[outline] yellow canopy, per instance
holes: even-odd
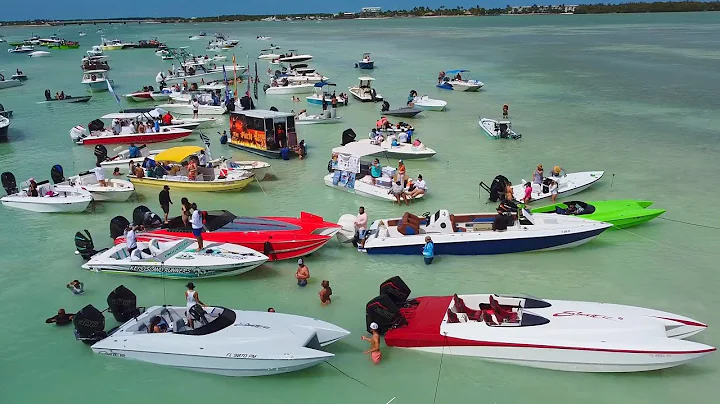
[[[154,157],[155,161],[181,162],[189,156],[199,153],[204,148],[197,146],[182,146],[180,147],[174,147],[163,151],[158,154]]]

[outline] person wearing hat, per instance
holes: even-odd
[[[296,272],[296,278],[298,286],[302,287],[306,286],[310,277],[309,269],[304,263],[303,259],[301,257],[298,261],[298,268]]]
[[[535,184],[542,185],[543,179],[543,175],[544,173],[542,164],[539,164],[534,172],[532,176],[533,180],[532,179],[532,184]]]
[[[159,194],[159,202],[162,209],[164,213],[164,223],[167,224],[168,222],[168,217],[170,206],[173,203],[170,197],[170,192],[169,194],[170,187],[167,185],[165,185]]]
[[[561,172],[562,174],[562,175],[566,175],[566,173],[564,169],[560,166],[554,166],[552,171],[551,173],[551,177],[561,177]]]
[[[360,339],[370,342],[370,349],[364,352],[366,354],[370,354],[372,360],[374,364],[379,364],[382,358],[382,355],[380,349],[380,335],[378,331],[379,327],[377,323],[374,322],[370,324],[370,328],[373,336],[369,338],[363,335]]]
[[[186,314],[188,327],[194,328],[194,320],[189,313],[192,306],[198,304],[206,308],[206,305],[199,298],[198,292],[194,290],[195,286],[193,282],[190,282],[185,286],[189,289],[185,291],[186,302],[186,306],[187,310]]]

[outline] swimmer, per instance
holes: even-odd
[[[58,326],[64,326],[70,324],[75,314],[71,313],[66,313],[62,307],[55,316],[46,319],[45,323],[49,324],[54,323]]]
[[[331,303],[332,288],[330,286],[329,281],[325,280],[324,279],[321,283],[322,289],[318,294],[320,298],[321,302],[322,305],[326,305]]]
[[[380,335],[378,331],[379,325],[374,322],[369,325],[372,331],[372,337],[361,336],[361,339],[370,342],[370,349],[364,352],[366,354],[370,354],[372,360],[374,364],[379,364],[382,358],[382,355],[380,349]]]
[[[267,312],[275,313],[275,309],[271,307],[267,309]]]
[[[84,284],[81,282],[77,280],[73,280],[73,281],[67,284],[66,287],[71,290],[74,295],[79,295],[84,293]]]
[[[296,278],[298,286],[302,287],[306,286],[310,277],[309,269],[304,263],[303,259],[301,257],[298,261],[298,268],[296,272]]]

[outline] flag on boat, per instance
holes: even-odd
[[[234,90],[233,94],[236,99],[238,94],[237,87],[237,67],[235,54],[233,54],[232,59],[232,61],[234,69]]]
[[[248,73],[247,89],[245,93],[245,96],[249,98],[250,98],[251,94],[250,96],[250,76]],[[245,70],[246,71],[250,70],[249,69],[249,55],[247,55],[247,66]]]
[[[230,97],[229,93],[228,82],[225,65],[223,63],[223,71],[225,87],[225,104],[227,105],[230,101]]]
[[[119,97],[115,92],[109,80],[106,78],[105,80],[107,84],[108,90],[114,97],[119,106],[121,102]]]
[[[255,70],[254,89],[254,96],[257,101],[258,99],[258,82],[259,82],[257,66],[257,62],[255,62]]]

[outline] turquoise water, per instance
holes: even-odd
[[[234,308],[279,311],[318,317],[352,330],[353,334],[328,349],[337,355],[330,362],[348,376],[325,364],[303,372],[264,378],[226,378],[93,355],[88,348],[73,339],[71,330],[43,324],[60,306],[72,311],[90,303],[102,309],[108,292],[121,283],[137,293],[140,305],[183,304],[184,282],[82,272],[72,239],[75,230],[89,229],[98,247],[109,246],[108,222],[116,214],[130,215],[135,204],[97,204],[91,213],[70,216],[42,215],[0,208],[2,243],[0,333],[0,392],[7,403],[54,401],[103,401],[108,403],[197,400],[232,402],[259,400],[266,403],[308,402],[320,399],[351,403],[429,403],[472,402],[653,403],[698,402],[714,393],[720,359],[715,353],[683,367],[642,374],[571,374],[385,348],[383,365],[375,367],[363,353],[364,304],[377,294],[379,282],[400,274],[417,295],[486,292],[523,292],[548,298],[634,304],[688,315],[710,326],[694,340],[717,347],[720,336],[717,314],[719,277],[716,268],[720,221],[712,205],[717,198],[720,62],[720,16],[715,13],[692,14],[468,18],[187,25],[130,25],[107,29],[107,37],[135,41],[155,36],[172,46],[202,46],[186,39],[200,31],[221,31],[242,42],[235,53],[241,65],[269,43],[254,40],[257,35],[273,36],[270,42],[316,56],[312,64],[338,84],[338,92],[356,83],[359,72],[351,67],[364,51],[374,53],[376,87],[395,107],[403,103],[410,89],[449,102],[447,113],[426,112],[413,121],[420,139],[439,153],[433,160],[406,163],[410,174],[423,173],[432,193],[410,209],[417,213],[445,208],[458,212],[490,211],[476,184],[502,173],[515,182],[530,176],[536,164],[561,165],[571,171],[606,170],[606,178],[580,196],[584,199],[644,198],[669,211],[663,218],[703,224],[715,228],[692,226],[660,219],[628,231],[608,232],[580,248],[550,252],[479,257],[440,257],[428,268],[419,257],[368,257],[333,242],[306,260],[313,277],[308,288],[298,289],[293,281],[294,262],[270,263],[239,277],[195,282],[202,301]],[[87,169],[94,161],[91,149],[70,143],[68,130],[118,108],[110,94],[97,94],[87,105],[40,105],[45,88],[75,95],[84,93],[78,59],[100,38],[91,27],[88,36],[79,39],[77,27],[32,29],[2,27],[0,33],[10,40],[54,34],[82,41],[80,50],[53,51],[50,58],[33,59],[0,51],[0,68],[9,73],[19,66],[31,79],[22,87],[0,91],[0,103],[15,111],[8,143],[0,144],[0,170],[14,172],[18,180],[48,178],[51,165],[60,163],[69,173]],[[227,209],[243,215],[297,215],[303,209],[333,220],[364,205],[372,219],[401,215],[405,209],[358,197],[322,185],[330,149],[339,143],[342,130],[351,126],[362,137],[378,117],[379,105],[355,103],[340,110],[346,124],[298,127],[311,153],[305,161],[270,161],[278,179],[255,184],[238,194],[183,194],[204,209]],[[153,83],[156,73],[170,66],[147,49],[108,52],[117,92],[123,94]],[[447,92],[434,88],[438,70],[464,68],[487,85],[479,94]],[[498,118],[503,104],[508,102],[514,129],[524,135],[520,142],[488,140],[478,129],[478,116]],[[320,110],[282,96],[264,98],[261,93],[259,108]],[[321,307],[316,294],[323,279],[329,279],[334,292],[332,305]],[[76,277],[85,282],[87,294],[73,297],[63,285]],[[158,210],[156,190],[140,189],[137,201]],[[244,159],[255,158],[218,144],[214,138],[213,153]],[[268,63],[258,61],[261,78]]]

